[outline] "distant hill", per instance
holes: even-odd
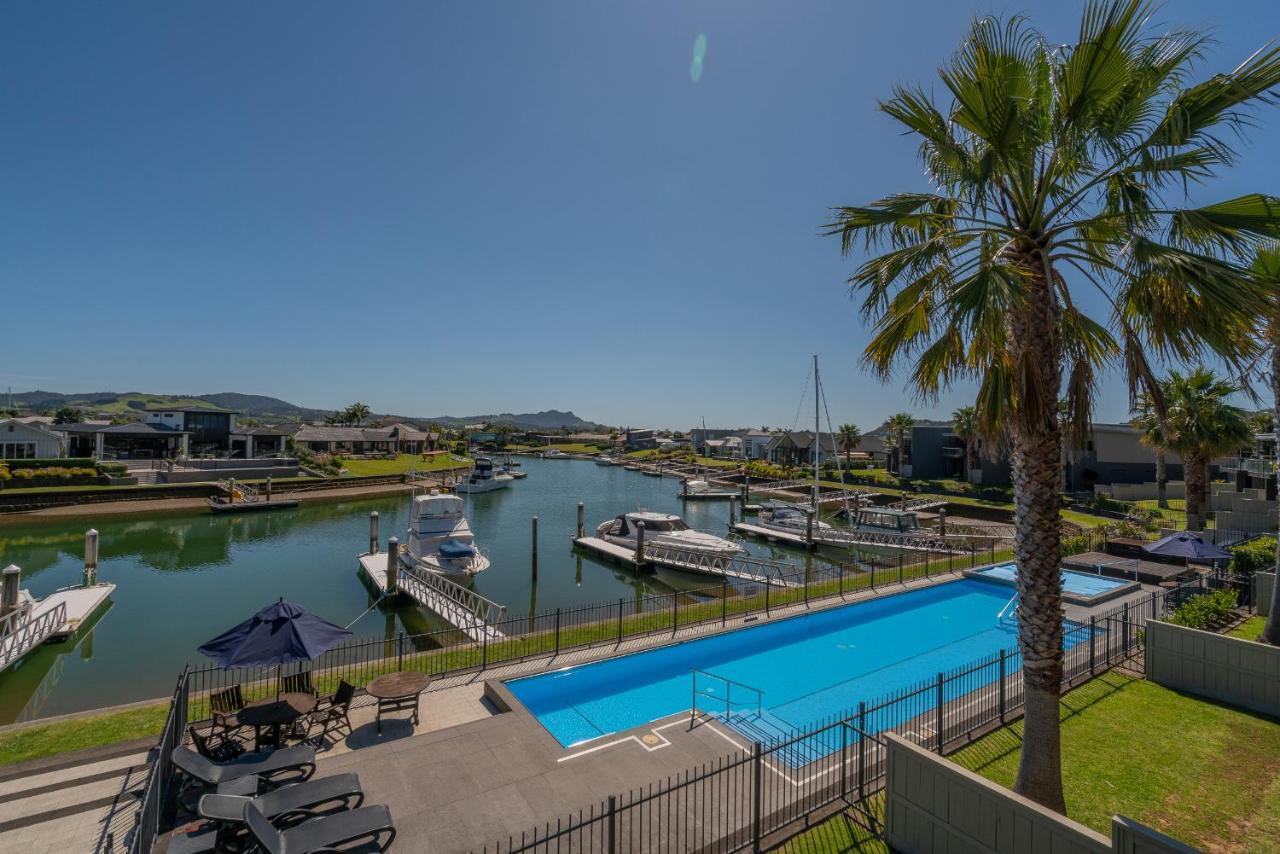
[[[169,406],[193,408],[214,407],[234,410],[254,418],[299,421],[320,421],[333,410],[303,407],[275,397],[228,392],[200,395],[171,395],[135,392],[99,392],[68,394],[37,390],[12,394],[15,406],[32,410],[52,410],[65,406],[72,406],[93,414],[142,417],[142,412],[151,407]],[[571,411],[546,410],[541,412],[531,413],[465,416],[440,416],[431,418],[375,412],[372,419],[395,419],[421,424],[432,422],[449,426],[479,423],[508,423],[521,429],[554,430],[565,428],[580,431],[597,429],[603,426],[580,418]]]

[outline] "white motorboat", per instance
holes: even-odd
[[[416,496],[412,499],[410,528],[399,558],[405,565],[448,576],[472,576],[489,568],[490,560],[475,546],[474,537],[464,514],[464,502],[456,496],[434,490],[429,494]]]
[[[514,478],[510,475],[496,471],[491,459],[479,456],[475,461],[475,465],[470,475],[458,483],[455,487],[456,492],[462,494],[470,494],[494,491],[509,486]]]
[[[568,455],[557,449],[552,448],[542,452],[542,458],[566,458]]]
[[[761,505],[757,518],[757,524],[761,527],[774,529],[789,533],[805,534],[808,524],[807,509],[793,504],[777,501],[768,501]],[[833,528],[830,524],[814,519],[814,531],[829,530]]]
[[[620,515],[599,525],[596,532],[599,537],[613,543],[634,547],[636,543],[638,523],[644,522],[646,543],[665,545],[692,552],[697,552],[719,556],[733,556],[746,551],[741,545],[730,540],[692,529],[678,515],[640,510]]]
[[[872,533],[885,533],[903,536],[919,536],[926,532],[920,525],[916,512],[888,507],[864,507],[851,510],[852,522],[850,526],[853,531]],[[843,509],[836,515],[845,516]]]
[[[605,454],[601,454],[596,456],[594,460],[597,465],[602,466],[615,466],[619,465],[619,462],[611,456]]]

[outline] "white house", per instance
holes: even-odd
[[[23,422],[17,419],[7,419],[0,422],[0,459],[46,459],[65,456],[65,438],[37,424]]]

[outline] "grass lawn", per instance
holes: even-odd
[[[538,452],[553,449],[559,450],[565,453],[588,454],[594,455],[606,452],[596,444],[576,443],[557,443],[553,444],[535,447],[531,447],[527,450]]]
[[[1168,690],[1152,683],[1110,672],[1070,692],[1062,700],[1064,784],[1069,816],[1109,836],[1111,815],[1123,814],[1190,844],[1215,852],[1280,852],[1280,723]],[[1010,787],[1015,779],[1021,744],[1020,721],[995,732],[953,755],[952,760],[1002,785]],[[883,852],[887,848],[844,814],[792,840],[783,849],[791,854],[816,854],[820,852]]]
[[[88,718],[81,718],[39,726],[34,726],[0,734],[0,764],[25,761],[77,750],[101,746],[158,734],[163,726],[170,705],[166,702]]]
[[[1261,615],[1254,615],[1246,620],[1238,626],[1226,633],[1229,636],[1252,641],[1256,640],[1261,633],[1265,625],[1267,618]]]
[[[468,466],[455,460],[448,454],[442,454],[429,457],[425,462],[419,454],[401,454],[395,459],[347,459],[343,464],[348,476],[368,476],[400,474],[414,468],[421,472],[439,471],[456,468],[467,468]]]

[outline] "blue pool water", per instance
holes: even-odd
[[[860,701],[870,701],[1016,645],[1016,625],[997,616],[1010,598],[1007,588],[979,581],[964,580],[756,626],[586,665],[511,681],[506,686],[564,747],[638,726],[691,708],[692,671],[697,668],[762,690],[762,708],[780,727],[799,728],[850,710]],[[734,699],[754,699],[735,689]]]
[[[1064,591],[1084,597],[1093,597],[1130,585],[1131,581],[1063,569],[1062,574]],[[1016,584],[1016,564],[1008,563],[980,570],[972,574],[983,576],[1004,584],[1011,585]]]

